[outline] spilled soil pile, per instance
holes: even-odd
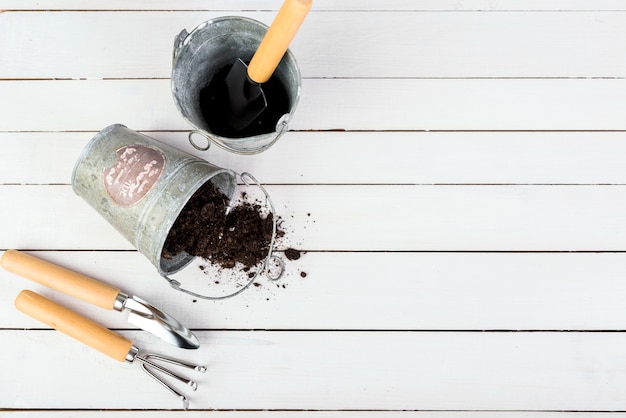
[[[273,214],[264,215],[260,204],[245,202],[234,205],[227,214],[228,198],[224,195],[209,181],[200,188],[192,197],[179,215],[170,231],[165,243],[163,253],[163,258],[170,258],[182,251],[186,251],[190,255],[201,257],[224,268],[233,268],[238,262],[249,268],[255,266],[267,257],[272,235]]]

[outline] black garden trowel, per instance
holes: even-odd
[[[312,0],[286,0],[268,30],[248,66],[240,58],[236,60],[225,79],[224,85],[226,101],[225,105],[229,108],[229,121],[232,128],[238,131],[248,127],[268,106],[262,85],[269,80],[285,53],[311,7]]]

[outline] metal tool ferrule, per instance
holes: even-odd
[[[133,345],[132,345],[127,354],[125,360],[128,363],[132,363],[135,359],[139,352],[139,349]]]
[[[115,300],[113,305],[113,309],[120,312],[124,310],[124,305],[129,296],[126,294],[120,291],[117,296]]]

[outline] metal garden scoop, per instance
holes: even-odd
[[[311,7],[312,0],[286,0],[268,30],[247,67],[241,59],[237,59],[225,79],[224,84],[226,91],[227,105],[230,109],[229,117],[230,125],[236,130],[242,130],[253,122],[265,109],[268,105],[263,89],[262,84],[268,81],[274,72]]]
[[[0,260],[0,265],[6,270],[24,277],[43,285],[108,310],[129,311],[128,322],[145,330],[178,347],[189,349],[195,349],[199,347],[199,341],[191,331],[174,318],[145,301],[135,296],[128,296],[116,288],[81,274],[21,252],[14,250],[7,250]]]

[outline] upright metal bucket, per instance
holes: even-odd
[[[278,120],[274,132],[241,138],[229,138],[213,133],[203,116],[200,106],[200,91],[210,83],[216,73],[225,67],[232,64],[240,57],[245,63],[251,59],[268,29],[263,23],[248,18],[227,16],[210,20],[199,25],[190,33],[183,29],[175,39],[171,83],[174,102],[184,118],[196,129],[189,136],[192,145],[199,149],[207,149],[213,143],[229,151],[241,154],[254,154],[262,152],[272,145],[288,130],[288,126],[299,100],[301,87],[300,71],[292,53],[288,50],[278,66],[274,74],[285,88],[289,98],[290,110]],[[193,134],[200,134],[209,141],[206,147],[200,146],[193,140]]]
[[[212,165],[203,160],[116,123],[104,129],[89,142],[76,163],[72,176],[73,191],[88,203],[113,226],[145,256],[149,259],[161,275],[174,274],[193,260],[193,256],[183,252],[171,258],[163,258],[162,253],[164,244],[172,226],[187,202],[202,185],[210,181],[231,200],[237,187],[235,172]]]

